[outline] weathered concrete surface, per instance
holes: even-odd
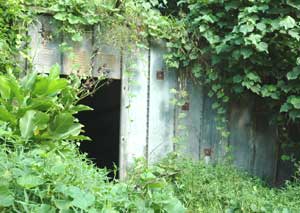
[[[175,72],[167,71],[164,61],[163,56],[166,50],[164,44],[157,42],[153,42],[151,46],[150,65],[150,94],[149,105],[150,109],[149,113],[149,128],[148,161],[151,163],[155,162],[164,157],[173,150],[173,146],[172,139],[174,136],[174,124],[175,108],[170,101],[173,95],[169,92],[172,88],[176,88],[176,76]],[[164,80],[157,79],[157,72],[164,72]]]
[[[92,63],[91,58],[92,60],[93,44],[93,35],[92,31],[90,32],[86,32],[83,37],[83,40],[79,42],[74,42],[68,37],[64,36],[64,42],[65,42],[72,47],[72,51],[63,53],[63,74],[64,74],[68,75],[72,73],[81,76],[91,76],[92,74]]]
[[[200,146],[202,129],[201,128],[203,120],[203,90],[201,86],[197,85],[190,81],[187,86],[188,98],[187,102],[188,106],[188,109],[182,108],[177,107],[176,112],[176,124],[175,128],[178,129],[178,125],[182,125],[187,129],[182,133],[176,131],[176,135],[181,134],[185,139],[176,146],[176,151],[180,152],[186,156],[195,160],[200,160]],[[186,117],[182,119],[180,117],[180,113],[184,113]]]
[[[34,24],[30,25],[28,33],[31,38],[31,41],[29,45],[31,49],[30,55],[33,60],[33,69],[41,73],[48,73],[50,69],[53,65],[58,64],[61,66],[62,63],[61,58],[61,53],[59,49],[59,45],[62,41],[61,35],[57,35],[57,28],[52,22],[52,17],[48,16],[40,16]]]
[[[123,63],[122,82],[121,116],[121,127],[120,150],[120,176],[125,177],[127,173],[127,169],[133,164],[135,158],[146,157],[147,145],[147,106],[148,102],[147,101],[149,65],[149,51],[147,50],[138,49],[135,56],[129,56],[125,54]],[[131,69],[133,63],[137,65],[137,68]]]

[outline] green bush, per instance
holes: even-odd
[[[47,212],[111,212],[184,212],[185,210],[177,198],[174,197],[172,189],[166,181],[162,178],[157,177],[146,168],[144,164],[140,164],[134,172],[135,176],[134,179],[130,179],[126,182],[109,182],[106,170],[97,168],[83,155],[79,153],[77,147],[69,143],[61,143],[59,149],[52,149],[48,147],[35,148],[29,151],[25,151],[21,148],[16,148],[13,152],[2,144],[0,148],[0,212],[34,212],[38,213]]]
[[[167,180],[173,184],[177,197],[186,205],[190,212],[205,212],[209,213],[214,212],[280,212],[300,212],[300,183],[288,184],[283,189],[277,189],[271,188],[258,179],[250,176],[243,172],[239,171],[228,165],[206,165],[202,162],[194,162],[189,160],[178,158],[168,158],[158,166],[163,169],[162,175],[169,178]]]

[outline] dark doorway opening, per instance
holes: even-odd
[[[106,167],[107,169],[112,170],[114,169],[114,165],[119,166],[119,148],[120,126],[120,113],[121,91],[121,80],[113,80],[106,85],[100,88],[95,94],[84,99],[79,104],[84,104],[94,109],[93,111],[88,111],[79,113],[78,117],[81,123],[84,125],[85,135],[90,137],[93,141],[85,141],[81,143],[80,148],[81,152],[87,153],[89,158],[99,167],[102,168]]]

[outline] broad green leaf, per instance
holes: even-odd
[[[20,117],[19,126],[22,138],[28,139],[33,136],[33,134],[35,126],[34,122],[35,116],[37,112],[33,110],[30,110],[25,113],[25,114],[21,119]]]
[[[186,210],[185,208],[178,199],[174,198],[173,198],[169,200],[167,205],[163,208],[167,211],[165,212],[184,213],[186,212]]]
[[[52,206],[45,204],[41,204],[39,207],[35,208],[35,213],[56,213],[56,209]]]
[[[72,24],[78,24],[83,22],[81,17],[79,16],[74,16],[73,14],[69,14],[68,19],[69,23]]]
[[[79,42],[83,40],[83,38],[81,34],[80,33],[76,33],[71,37],[72,41]]]
[[[281,112],[287,112],[292,108],[290,104],[289,103],[285,103],[281,106],[280,111]]]
[[[266,25],[263,23],[259,23],[255,25],[256,28],[263,32],[266,30]]]
[[[248,72],[250,73],[247,73],[246,77],[250,80],[254,82],[260,82],[261,81],[260,76],[253,72]]]
[[[9,122],[15,125],[16,123],[17,125],[17,120],[16,116],[9,112],[7,109],[2,106],[0,106],[0,120],[7,122]]]
[[[242,48],[240,51],[240,52],[244,59],[246,59],[250,57],[251,55],[252,57],[253,51],[251,49],[247,48]]]
[[[39,96],[45,96],[54,95],[58,93],[62,90],[67,86],[68,82],[66,79],[52,79],[45,77],[43,77],[36,82],[33,94]]]
[[[67,15],[69,15],[65,12],[58,12],[60,13],[56,13],[54,16],[55,19],[62,21],[66,21],[67,19]]]
[[[34,121],[34,126],[35,130],[43,130],[47,128],[48,126],[48,125],[50,118],[48,114],[46,113],[41,112],[37,111],[34,117],[33,123]]]
[[[17,179],[17,183],[21,186],[27,189],[30,189],[43,184],[44,182],[44,180],[37,176],[31,175],[25,175]]]
[[[193,67],[192,71],[193,75],[197,78],[201,77],[201,72],[202,70],[200,65],[198,64],[197,64]]]
[[[81,209],[86,210],[95,203],[95,198],[93,194],[84,192],[85,193],[79,192],[81,193],[76,194],[76,196],[72,197],[75,199],[72,201],[72,205]]]
[[[69,113],[62,113],[58,115],[57,115],[50,124],[50,128],[51,134],[54,138],[58,139],[59,138],[66,138],[70,136],[76,136],[80,134],[81,129],[81,125],[77,123],[73,122],[75,121],[75,118]]]
[[[81,131],[82,125],[78,123],[77,123],[75,124],[74,124],[70,127],[66,130],[68,131],[62,132],[64,133],[57,134],[58,137],[62,139],[67,138],[73,136],[77,136],[79,135]]]
[[[48,79],[44,77],[39,77],[35,84],[33,92],[33,94],[39,96],[43,96],[47,95],[48,88],[50,83],[49,79]]]
[[[82,104],[78,105],[77,105],[70,108],[70,112],[71,110],[72,114],[75,114],[79,112],[86,111],[90,111],[94,110],[90,107],[85,105],[80,105]]]
[[[298,42],[300,40],[300,36],[299,33],[294,30],[289,30],[288,33],[291,37],[296,39]]]
[[[290,80],[294,80],[298,78],[300,74],[300,67],[298,66],[296,67],[291,71],[287,73],[287,79]]]
[[[11,90],[8,79],[6,77],[2,76],[0,76],[0,94],[3,99],[9,99],[11,95]]]
[[[68,210],[72,205],[71,201],[72,202],[73,201],[67,200],[54,200],[55,205],[58,209],[63,210]]]
[[[238,74],[239,75],[235,75],[233,78],[233,82],[236,83],[241,83],[243,79],[243,77],[242,76]]]
[[[58,93],[62,90],[68,85],[68,81],[65,79],[58,79],[54,80],[51,80],[51,81],[48,88],[47,93],[49,95],[54,95]]]
[[[55,65],[51,67],[49,77],[49,79],[54,80],[58,79],[60,75],[60,70],[61,72],[60,66],[57,64],[55,64]]]
[[[279,22],[279,25],[285,29],[287,30],[288,29],[292,28],[296,26],[296,21],[290,16],[288,16],[286,17]]]
[[[252,32],[254,29],[254,25],[250,24],[252,25],[247,24],[243,24],[245,25],[240,26],[240,30],[239,28],[240,32],[241,32],[245,35],[248,33]]]
[[[2,206],[3,207],[8,207],[12,205],[13,205],[14,201],[14,197],[13,197],[11,192],[8,187],[4,185],[0,185],[0,210]]]
[[[293,96],[295,97],[291,97],[290,102],[293,106],[295,109],[300,109],[300,97],[297,97]]]
[[[261,43],[256,44],[256,47],[258,51],[263,52],[268,52],[268,44],[264,42],[259,42]]]

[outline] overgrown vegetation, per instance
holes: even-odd
[[[109,182],[106,170],[96,168],[84,155],[80,154],[77,148],[71,143],[63,143],[56,144],[55,148],[50,148],[46,145],[36,148],[28,150],[22,146],[14,147],[13,151],[3,144],[0,145],[0,175],[1,179],[0,188],[0,212],[34,212],[38,213],[61,212],[164,212],[185,212],[184,208],[177,198],[175,197],[171,187],[165,180],[150,173],[143,163],[136,171],[134,179],[129,179],[126,183],[120,182]]]
[[[176,20],[184,26],[185,30],[180,32],[177,39],[170,39],[169,45],[171,49],[170,53],[166,58],[171,66],[196,78],[208,88],[209,95],[217,100],[213,105],[219,116],[219,129],[224,137],[229,136],[226,130],[227,120],[227,114],[226,107],[229,102],[244,96],[253,96],[255,100],[259,100],[262,109],[269,112],[273,115],[270,121],[277,123],[282,142],[293,142],[289,129],[292,123],[298,128],[300,114],[299,97],[299,72],[300,19],[299,14],[300,6],[298,1],[290,1],[280,0],[276,1],[264,0],[245,1],[195,0],[180,0],[177,10],[182,11]]]
[[[156,212],[186,212],[185,205],[190,212],[300,212],[300,197],[298,180],[282,189],[270,189],[264,183],[226,165],[210,166],[171,156],[157,166],[149,167],[142,160],[137,162],[126,182],[109,181],[106,176],[106,170],[98,169],[83,155],[79,153],[76,143],[87,138],[82,135],[81,124],[73,115],[79,112],[90,108],[77,104],[81,94],[86,94],[77,77],[59,78],[59,67],[54,67],[49,75],[38,75],[30,70],[22,77],[24,60],[31,61],[27,46],[29,39],[26,33],[29,24],[35,21],[38,13],[51,13],[59,26],[59,31],[70,37],[74,42],[81,42],[85,30],[99,25],[102,32],[106,31],[105,40],[125,49],[130,46],[147,47],[149,39],[166,39],[171,52],[166,57],[169,66],[178,70],[182,76],[194,78],[210,89],[209,95],[219,100],[213,105],[219,115],[220,129],[225,139],[228,135],[226,128],[226,104],[236,97],[251,94],[263,99],[266,109],[274,113],[274,121],[278,122],[282,140],[289,140],[288,128],[291,123],[298,124],[300,116],[299,79],[300,5],[294,1],[285,1],[255,0],[251,1],[183,0],[177,2],[132,0],[119,1],[109,0],[53,0],[49,1],[39,0],[0,0],[0,96],[0,212]],[[163,16],[156,8],[166,14],[170,13],[175,17]],[[170,5],[177,10],[165,8]]]
[[[188,212],[228,212],[226,213],[235,212],[300,212],[300,184],[297,180],[293,184],[289,183],[282,189],[273,189],[269,187],[259,179],[251,177],[245,173],[238,171],[229,165],[206,165],[202,162],[195,162],[173,155],[166,159],[158,165],[158,170],[160,175],[167,178],[168,182],[172,183],[177,196],[185,205],[188,209]]]

